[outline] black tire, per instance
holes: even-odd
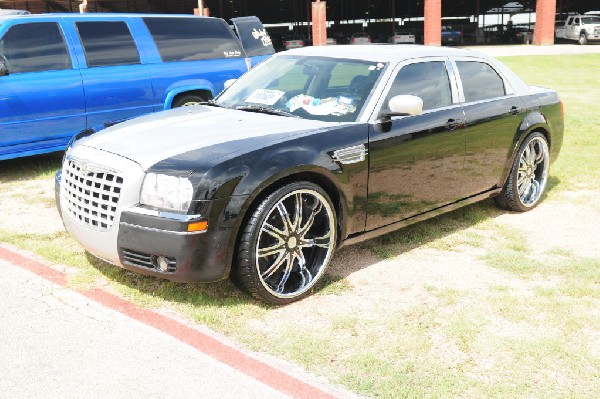
[[[176,98],[173,102],[172,104],[172,108],[175,108],[187,106],[191,106],[199,104],[199,103],[208,101],[201,96],[192,94],[187,94]]]
[[[260,202],[249,218],[239,238],[237,254],[232,278],[246,291],[259,300],[272,305],[283,305],[296,301],[309,295],[326,270],[335,248],[337,225],[335,209],[327,193],[319,186],[310,182],[301,181],[288,184],[278,189]]]
[[[494,197],[496,204],[501,208],[513,211],[525,212],[537,206],[544,193],[546,185],[550,160],[549,159],[549,149],[547,141],[544,135],[538,132],[534,132],[527,137],[520,146],[512,165],[509,176],[500,194]]]
[[[585,33],[581,33],[579,36],[578,43],[580,45],[587,45],[588,41],[587,36]]]

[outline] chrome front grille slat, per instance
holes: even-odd
[[[112,227],[123,184],[123,178],[118,172],[106,167],[73,158],[68,158],[63,166],[62,181],[62,198],[65,203],[65,208],[69,215],[82,224],[90,228],[105,231]]]

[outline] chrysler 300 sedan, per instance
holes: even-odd
[[[556,91],[527,85],[504,65],[479,53],[456,49],[416,46],[308,47],[280,53],[244,75],[210,103],[144,116],[92,134],[84,132],[72,141],[56,179],[58,204],[66,229],[90,254],[126,269],[179,282],[215,281],[229,277],[258,299],[273,304],[286,304],[308,295],[322,277],[337,247],[375,236],[482,199],[493,197],[500,207],[518,212],[533,209],[544,195],[550,163],[558,156],[563,136],[563,108]]]

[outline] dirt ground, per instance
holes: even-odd
[[[383,260],[368,248],[372,245],[367,241],[365,245],[348,246],[339,250],[329,268],[329,274],[345,278],[352,288],[352,295],[345,295],[343,306],[351,306],[360,312],[369,312],[380,306],[390,307],[389,298],[395,292],[403,292],[404,307],[408,297],[415,301],[423,301],[422,286],[451,287],[458,289],[481,289],[492,284],[512,285],[519,281],[503,271],[488,267],[480,259],[486,248],[463,245],[454,248],[450,251],[437,249],[426,245],[399,252],[397,256]],[[547,251],[558,248],[583,257],[600,258],[600,208],[596,204],[600,203],[600,192],[584,191],[562,192],[559,198],[568,200],[546,200],[533,210],[522,214],[506,212],[494,217],[493,222],[520,231],[525,238],[527,245],[533,249],[533,255],[542,258]],[[62,223],[54,204],[54,182],[52,178],[40,180],[0,183],[0,230],[22,233],[47,235],[63,231]],[[341,306],[336,298],[314,296],[295,305],[282,308],[278,311],[294,313],[307,308],[306,302],[312,302],[325,313],[329,313],[328,307]],[[469,234],[469,230],[481,232],[474,226],[452,234]]]

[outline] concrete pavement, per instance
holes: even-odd
[[[356,396],[339,388],[330,386],[291,365],[278,361],[269,361],[238,349],[216,334],[208,334],[155,311],[139,308],[134,304],[102,290],[76,292],[66,287],[66,275],[0,244],[0,398],[275,398],[348,398]]]
[[[168,398],[190,398],[195,397],[218,398],[284,398],[286,395],[223,364],[168,335],[56,284],[46,281],[35,274],[0,260],[0,321],[1,325],[0,362],[2,370],[0,380],[0,397],[7,398]]]

